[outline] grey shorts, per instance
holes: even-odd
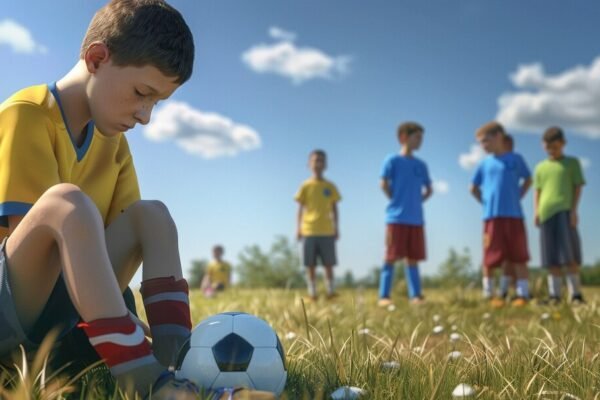
[[[568,265],[574,263],[581,264],[582,260],[581,249],[579,235],[576,228],[572,227],[570,223],[570,211],[561,211],[542,223],[540,226],[540,237],[542,266],[547,268],[551,267]]]
[[[17,315],[8,276],[5,249],[6,237],[0,245],[0,360],[4,359],[13,352],[23,345],[26,351],[35,350],[50,330],[56,327],[62,330],[59,335],[60,339],[73,328],[79,320],[79,316],[71,302],[62,276],[58,279],[44,309],[28,335],[24,332]]]
[[[328,266],[333,266],[337,264],[335,248],[335,240],[334,236],[308,236],[303,239],[303,263],[305,267],[316,266],[320,260],[321,265]]]

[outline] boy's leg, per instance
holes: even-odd
[[[483,295],[484,299],[491,299],[493,296],[493,266],[487,265],[484,264],[482,270],[482,285]]]
[[[406,228],[408,232],[407,237],[407,244],[408,242],[405,272],[408,285],[409,297],[413,303],[420,303],[423,299],[420,275],[418,265],[418,261],[426,259],[425,244],[425,238],[424,231],[422,226],[407,226]]]
[[[380,273],[379,284],[379,299],[390,299],[391,295],[391,290],[393,281],[394,273],[394,262],[387,262],[387,260],[384,264]]]
[[[310,298],[314,300],[315,299],[317,298],[316,287],[316,266],[312,265],[314,266],[308,266],[307,265],[306,270],[307,290]]]
[[[561,238],[561,231],[565,225],[568,229],[568,217],[561,221],[561,213],[557,213],[548,219],[540,224],[540,245],[542,266],[548,268],[548,273],[547,280],[549,297],[551,301],[556,302],[560,301],[561,297],[562,279],[561,265],[565,262],[561,255],[564,244]]]
[[[528,272],[527,262],[529,261],[529,254],[527,246],[527,238],[523,219],[519,218],[511,218],[506,220],[505,231],[505,238],[508,252],[507,256],[509,260],[514,266],[517,277],[516,290],[517,301],[514,305],[519,305],[529,299],[530,295],[529,291]]]
[[[64,280],[72,302],[80,316],[86,321],[85,328],[91,343],[106,362],[122,387],[126,388],[135,385],[135,390],[145,393],[163,369],[154,357],[141,329],[131,319],[123,300],[122,291],[114,277],[106,247],[103,224],[95,204],[75,186],[68,184],[59,184],[45,192],[22,220],[8,239],[6,245],[6,255],[11,288],[17,314],[25,333],[31,329],[40,315],[60,274]]]
[[[303,263],[306,270],[306,275],[307,287],[309,298],[313,300],[317,298],[316,287],[316,268],[317,260],[316,237],[312,236],[308,236],[303,238],[302,243],[302,253]]]
[[[408,289],[408,295],[411,300],[417,300],[422,298],[421,283],[419,270],[418,265],[418,261],[414,259],[407,259],[405,267],[405,273]]]
[[[328,297],[332,297],[335,296],[335,289],[334,272],[333,268],[337,263],[337,259],[335,249],[335,240],[334,236],[328,236],[324,237],[319,237],[318,250],[319,248],[319,254],[322,260],[325,270],[325,279],[327,294]]]
[[[580,266],[582,261],[580,239],[577,229],[571,225],[570,218],[570,212],[561,212],[558,216],[560,223],[559,233],[561,246],[567,268],[566,281],[570,299],[576,302],[584,302],[581,291]]]
[[[551,300],[556,301],[560,300],[561,296],[562,279],[561,268],[558,266],[552,266],[548,268],[548,274],[547,278],[548,286],[548,293]]]
[[[379,291],[379,305],[384,306],[391,304],[391,290],[393,283],[395,267],[395,262],[404,258],[407,254],[408,240],[408,233],[404,226],[399,224],[386,224],[386,230],[385,241],[386,249],[385,260],[380,274]]]
[[[484,299],[488,300],[493,298],[493,281],[494,267],[503,265],[506,258],[506,251],[502,233],[503,229],[504,219],[500,218],[493,218],[484,221],[483,240],[483,253],[484,257],[483,262],[482,281],[483,295]]]
[[[166,367],[174,365],[180,348],[190,335],[191,327],[189,300],[189,291],[187,283],[183,278],[178,246],[177,230],[168,210],[160,201],[140,201],[127,208],[106,230],[106,238],[108,253],[118,281],[121,288],[126,287],[143,259],[144,265],[142,273],[143,278],[141,291],[153,339],[152,348],[157,359]]]

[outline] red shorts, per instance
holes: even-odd
[[[527,238],[523,219],[519,218],[508,218],[500,217],[487,220],[484,223],[483,245],[484,251],[484,265],[490,267],[499,266],[502,262],[506,261],[514,263],[525,263],[529,261],[529,255],[527,245]]]
[[[426,256],[425,245],[425,239],[423,226],[408,225],[402,224],[388,224],[386,232],[386,251],[385,262],[393,262],[400,259],[405,258],[417,261],[425,260]]]

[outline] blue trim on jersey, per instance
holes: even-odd
[[[94,124],[91,120],[86,126],[86,135],[85,140],[81,147],[77,147],[77,144],[73,141],[73,136],[67,124],[67,121],[65,116],[60,98],[57,91],[56,82],[53,82],[47,85],[49,89],[53,95],[59,107],[63,121],[69,135],[75,151],[77,156],[77,161],[81,161],[87,152],[91,144],[94,132]]]
[[[3,203],[0,203],[0,226],[8,227],[8,216],[15,215],[24,215],[32,208],[33,204],[20,202],[7,202]]]

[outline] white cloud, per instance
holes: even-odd
[[[294,41],[296,38],[296,34],[292,32],[286,31],[278,27],[273,27],[269,28],[269,35],[273,38],[278,40],[289,41]]]
[[[5,19],[0,22],[0,45],[7,45],[12,48],[13,51],[17,53],[24,53],[29,54],[38,53],[47,54],[47,48],[35,42],[34,38],[27,28],[9,19]]]
[[[347,56],[331,56],[318,49],[307,47],[297,47],[293,42],[296,36],[295,34],[273,26],[268,33],[279,42],[268,44],[261,44],[253,46],[242,54],[242,60],[249,68],[258,73],[274,73],[291,79],[296,85],[305,81],[318,78],[329,79],[344,75],[348,72],[351,59]]]
[[[216,113],[200,111],[183,102],[169,101],[154,113],[152,120],[144,129],[145,136],[155,141],[168,140],[173,140],[187,151],[208,159],[224,156],[233,156],[242,151],[249,151],[260,147],[261,141],[257,132],[248,126],[236,123],[228,118]]]
[[[471,170],[478,165],[481,160],[486,157],[486,154],[479,144],[472,144],[468,153],[461,153],[459,156],[459,164],[463,169],[467,170]]]
[[[580,157],[579,160],[581,165],[583,169],[588,169],[591,167],[592,163],[590,159],[586,157]]]
[[[538,63],[519,66],[516,72],[509,77],[519,91],[502,94],[498,100],[499,108],[496,118],[508,128],[521,131],[532,131],[541,133],[551,125],[558,125],[575,133],[593,139],[600,139],[600,81],[600,56],[588,66],[575,66],[555,75],[550,75],[546,73],[542,64]]]
[[[439,194],[447,194],[450,190],[450,185],[447,181],[441,180],[434,180],[432,185],[434,193]]]

